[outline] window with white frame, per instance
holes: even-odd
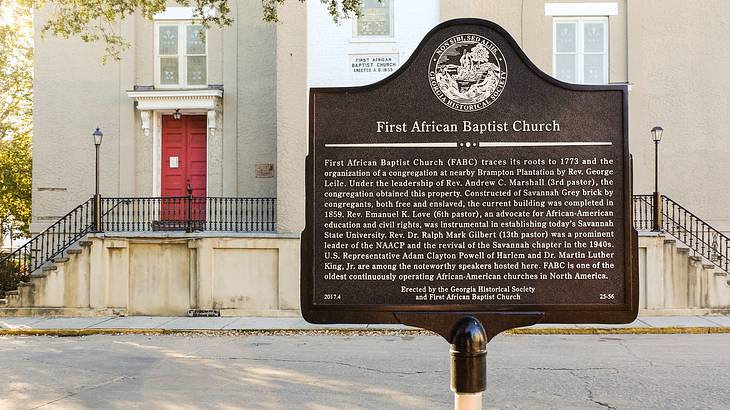
[[[157,23],[155,30],[155,46],[156,86],[163,88],[184,88],[203,87],[207,86],[207,55],[206,32],[204,26],[188,21],[166,21]]]
[[[353,33],[354,37],[365,38],[390,38],[394,37],[393,26],[394,21],[393,16],[393,0],[362,0],[361,15],[356,17],[354,21]]]
[[[553,75],[559,80],[572,83],[587,84],[608,84],[608,17],[567,17],[565,18],[554,18],[553,33]]]

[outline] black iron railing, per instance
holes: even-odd
[[[654,216],[654,195],[633,195],[633,221],[635,229],[640,230],[651,230],[653,226]]]
[[[276,230],[276,198],[215,197],[188,197],[107,198],[102,198],[102,232],[175,231],[271,232]]]
[[[190,195],[178,197],[115,198],[101,198],[101,227],[94,227],[94,203],[93,198],[83,203],[33,238],[24,245],[7,255],[0,255],[0,299],[7,291],[17,289],[19,283],[30,281],[30,274],[60,255],[73,244],[92,231],[116,232],[163,231],[185,231],[272,232],[276,230],[276,198],[267,198],[194,197]]]
[[[695,255],[702,256],[724,271],[728,272],[730,268],[730,238],[711,226],[691,212],[665,195],[661,195],[659,218],[658,225],[663,231],[668,233],[689,247]],[[654,225],[655,200],[653,195],[634,195],[634,225],[637,230],[651,230]]]
[[[666,196],[661,196],[662,225],[663,229],[720,268],[727,272],[730,267],[730,238],[709,225],[691,212]]]

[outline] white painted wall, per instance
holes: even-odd
[[[368,41],[358,38],[353,38],[353,20],[343,20],[338,24],[333,22],[324,5],[318,0],[307,1],[308,13],[308,82],[310,87],[323,87],[350,86],[370,84],[388,76],[391,72],[353,72],[352,63],[356,58],[364,56],[390,56],[398,63],[398,67],[406,62],[425,34],[440,22],[440,0],[394,0],[394,38]]]

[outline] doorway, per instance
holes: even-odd
[[[207,117],[203,115],[184,115],[177,119],[170,115],[162,115],[161,165],[161,195],[160,220],[167,223],[157,224],[159,229],[173,230],[189,228],[191,219],[197,227],[205,221],[205,198],[207,194]],[[188,197],[189,193],[195,198],[191,201]]]

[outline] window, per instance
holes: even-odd
[[[362,6],[361,15],[355,18],[354,27],[354,37],[369,38],[385,37],[390,38],[394,36],[393,31],[393,0],[362,0]]]
[[[207,86],[207,46],[205,40],[205,28],[201,25],[188,22],[170,22],[166,21],[157,23],[155,44],[156,86],[163,88],[174,88],[203,87]]]
[[[553,75],[559,80],[572,83],[589,84],[603,84],[608,83],[608,22],[607,17],[583,17],[581,18],[554,18],[553,43]]]

